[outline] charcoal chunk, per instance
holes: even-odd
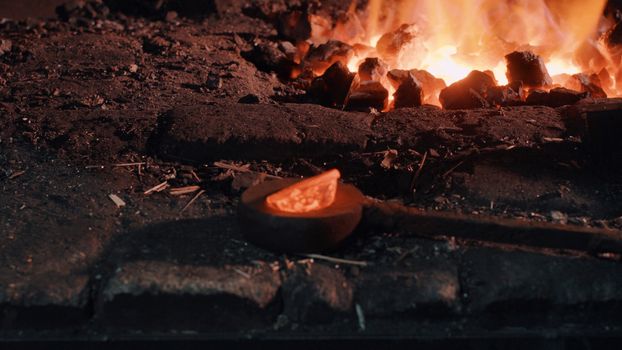
[[[528,96],[526,100],[526,103],[530,105],[544,105],[548,106],[549,104],[549,93],[544,90],[536,89],[530,91]]]
[[[508,85],[506,86],[500,86],[490,87],[487,91],[487,95],[486,100],[493,106],[514,106],[523,105],[524,103],[523,99],[521,95],[522,85],[514,88]]]
[[[318,46],[311,47],[305,59],[305,64],[311,68],[317,74],[321,74],[332,65],[337,62],[341,63],[345,66],[354,55],[354,51],[353,47],[345,43],[338,41],[332,40]]]
[[[515,51],[505,56],[507,64],[507,78],[510,83],[522,81],[526,87],[533,88],[547,87],[552,85],[552,80],[541,57],[528,51]]]
[[[337,18],[333,30],[333,38],[345,42],[360,42],[364,37],[365,33],[365,29],[358,16],[355,12],[348,11],[340,13]]]
[[[447,87],[447,86],[444,80],[436,77],[430,73],[424,70],[413,69],[411,72],[414,76],[420,83],[422,87],[424,94],[424,103],[438,105],[440,100],[438,98],[440,91]]]
[[[170,48],[171,44],[169,41],[162,37],[156,36],[157,37],[145,38],[143,41],[143,50],[148,53],[153,54],[162,54],[166,52]]]
[[[317,100],[321,104],[329,106],[343,106],[347,96],[353,84],[356,74],[350,73],[346,65],[339,61],[337,61],[327,69],[322,76],[314,79],[308,92],[311,97]]]
[[[218,74],[210,73],[208,76],[206,83],[206,87],[211,90],[216,90],[222,88],[223,84],[223,80],[222,79]]]
[[[295,62],[299,55],[299,51],[298,48],[288,41],[282,41],[278,43],[278,46],[279,50],[283,52],[287,58]]]
[[[294,11],[283,13],[278,18],[277,30],[279,35],[284,38],[296,42],[307,40],[311,37],[311,25],[308,13],[298,10],[294,10]]]
[[[260,103],[260,97],[254,94],[247,94],[239,99],[238,102],[238,103],[245,104],[256,104]]]
[[[411,71],[407,70],[399,69],[392,69],[394,70],[390,70],[387,74],[388,81],[390,82],[394,89],[396,89],[405,81],[409,78]]]
[[[266,42],[254,46],[250,51],[242,52],[242,56],[247,60],[253,63],[260,70],[266,72],[275,72],[282,78],[286,79],[290,77],[292,72],[297,66],[284,50],[288,47],[270,42]]]
[[[491,106],[486,100],[488,88],[496,86],[495,79],[488,74],[480,71],[474,70],[464,79],[457,82],[442,90],[439,97],[440,102],[445,109],[457,109],[482,108]]]
[[[422,85],[415,77],[412,73],[409,73],[407,77],[401,83],[394,94],[394,108],[414,107],[421,106],[423,102],[424,95]]]
[[[574,104],[587,97],[589,93],[576,91],[564,88],[555,88],[549,91],[549,97],[551,100],[551,104],[548,106],[555,107]]]
[[[348,98],[346,109],[351,110],[366,111],[372,108],[379,110],[384,110],[388,105],[388,98],[389,94],[387,89],[379,82],[375,81],[366,81],[360,83],[356,88],[352,90]]]
[[[369,81],[371,80],[376,81],[380,81],[387,73],[388,68],[386,64],[377,58],[366,58],[359,66],[358,73],[361,81]]]
[[[414,40],[415,36],[411,31],[411,25],[404,24],[395,31],[384,34],[379,40],[376,45],[376,50],[384,60],[390,63],[394,63],[399,55],[400,51]]]
[[[409,70],[393,69],[387,73],[387,77],[394,89],[398,88],[404,80],[406,80],[410,75],[414,76],[419,83],[420,83],[424,93],[424,103],[439,105],[438,96],[440,91],[447,87],[443,79],[437,78],[427,71],[415,69]]]
[[[522,82],[518,81],[520,82],[512,82],[507,85],[509,87],[515,92],[517,92],[522,100],[525,100],[526,98],[526,91]]]
[[[601,86],[601,82],[599,76],[595,74],[589,76],[586,74],[574,74],[568,79],[564,85],[566,88],[582,92],[587,92],[591,97],[598,98],[608,98],[606,93]]]
[[[564,88],[554,88],[548,92],[541,90],[532,90],[526,100],[527,104],[532,105],[542,105],[552,107],[558,107],[566,105],[572,105],[585,98],[588,97],[588,93],[576,91]]]

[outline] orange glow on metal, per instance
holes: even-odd
[[[319,175],[305,179],[270,195],[265,199],[268,206],[280,211],[290,213],[305,213],[326,208],[333,204],[335,200],[340,173],[337,169],[333,169]]]

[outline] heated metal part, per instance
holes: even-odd
[[[265,182],[250,188],[242,194],[239,210],[239,216],[246,239],[257,245],[273,251],[295,253],[307,253],[324,251],[336,248],[340,243],[354,231],[362,217],[363,195],[355,186],[339,183],[333,204],[323,209],[302,213],[288,213],[269,206],[266,202],[267,196],[295,183],[301,179],[285,179]]]

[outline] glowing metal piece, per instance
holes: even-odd
[[[336,168],[321,174],[301,181],[285,188],[268,196],[266,199],[268,206],[281,211],[291,213],[305,213],[326,208],[334,203],[337,190],[338,180],[340,177],[340,173]]]

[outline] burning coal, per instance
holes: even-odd
[[[622,55],[622,26],[617,26],[615,14],[605,12],[606,0],[585,1],[575,0],[370,0],[364,5],[353,2],[347,11],[335,17],[308,8],[282,15],[280,33],[294,41],[296,52],[291,54],[296,65],[290,77],[300,83],[318,103],[355,110],[372,108],[382,110],[426,104],[441,105],[446,108],[465,108],[527,104],[532,93],[538,96],[530,98],[542,101],[561,94],[569,100],[577,100],[574,96],[599,98],[622,95],[620,63]]]

